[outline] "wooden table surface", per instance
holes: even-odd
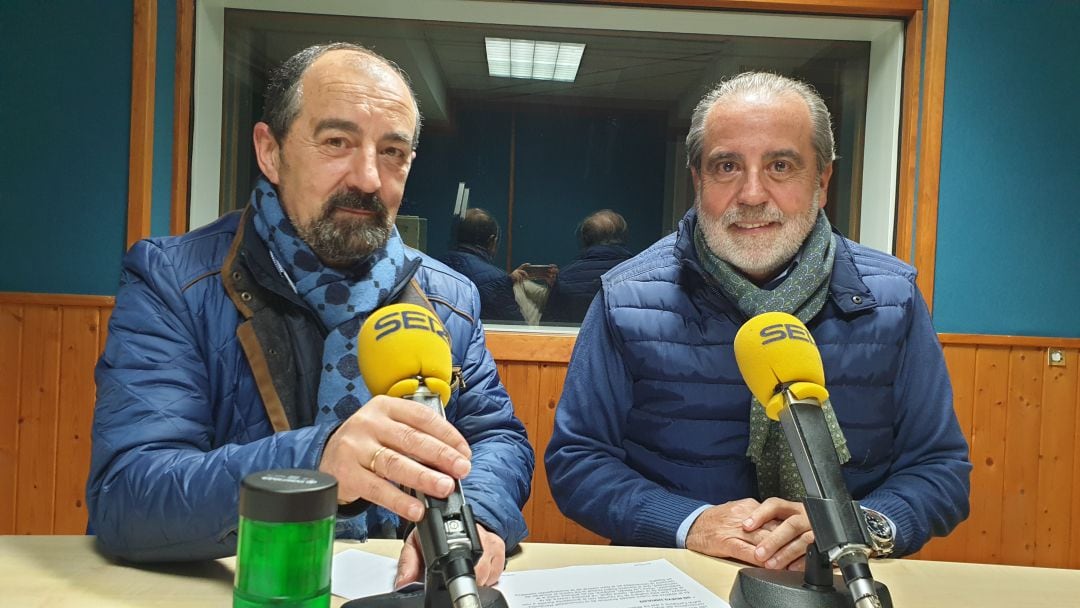
[[[29,607],[79,606],[84,608],[107,607],[192,607],[230,606],[234,558],[199,563],[133,567],[110,562],[95,551],[92,536],[0,536],[0,606]],[[904,560],[885,560],[872,563],[875,577],[889,586],[896,608],[926,608],[967,606],[985,608],[1080,607],[1080,570],[1067,570]],[[682,550],[646,548],[525,543],[520,552],[509,560],[508,570],[515,571],[573,565],[633,562],[664,558],[726,600],[739,565]],[[396,557],[401,541],[378,540],[365,543],[335,542],[335,551],[353,548]],[[332,605],[339,606],[344,600],[334,597]]]

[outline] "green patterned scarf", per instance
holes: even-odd
[[[771,290],[762,289],[746,278],[730,264],[716,256],[707,245],[699,219],[694,236],[696,250],[704,268],[718,283],[720,287],[748,318],[766,312],[784,312],[797,316],[804,324],[820,312],[828,296],[828,288],[837,246],[825,213],[819,213],[817,221],[803,248],[801,258],[780,285]],[[750,411],[750,437],[747,455],[756,466],[759,494],[762,499],[774,496],[793,501],[801,501],[805,496],[805,489],[779,422],[768,419],[763,406],[751,396]],[[847,462],[850,458],[845,439],[828,399],[822,406],[840,463]]]

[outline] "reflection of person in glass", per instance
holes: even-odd
[[[485,345],[474,287],[440,263],[404,245],[393,225],[419,138],[420,116],[413,94],[399,69],[380,56],[352,44],[334,44],[301,50],[270,75],[263,120],[253,128],[256,153],[261,173],[247,206],[187,235],[140,241],[126,256],[106,347],[96,371],[97,397],[87,498],[90,522],[104,552],[138,562],[219,558],[236,552],[239,481],[251,472],[284,468],[319,469],[338,479],[338,537],[395,536],[402,520],[420,521],[424,505],[406,491],[410,488],[445,498],[460,478],[479,523],[484,556],[475,568],[480,584],[493,584],[504,567],[505,551],[522,540],[527,530],[520,509],[528,495],[534,456]],[[358,368],[357,335],[362,322],[378,308],[397,300],[424,304],[438,316],[452,339],[452,361],[462,378],[446,407],[447,421],[413,401],[369,394]],[[415,532],[400,553],[399,584],[420,577],[421,557]]]
[[[497,249],[500,236],[500,226],[487,210],[471,207],[457,224],[457,245],[441,258],[443,262],[469,279],[475,284],[480,293],[481,317],[486,320],[525,322],[514,295],[514,284],[526,280],[526,264],[509,274],[492,262]]]
[[[618,213],[609,209],[594,212],[583,220],[579,228],[579,233],[582,250],[577,258],[559,270],[559,274],[548,300],[542,317],[544,321],[570,323],[578,323],[583,319],[591,301],[601,287],[601,275],[633,255],[624,245],[627,232],[626,220]]]
[[[769,310],[791,313],[807,325],[820,349],[831,398],[824,408],[849,491],[866,510],[878,555],[902,556],[919,550],[930,537],[946,535],[968,515],[971,462],[953,407],[951,389],[942,350],[910,265],[835,234],[822,211],[835,156],[830,116],[822,98],[805,84],[773,74],[746,73],[723,83],[707,94],[694,110],[685,144],[697,200],[676,231],[609,273],[584,319],[569,367],[546,457],[547,474],[557,506],[571,518],[620,544],[680,547],[776,569],[799,568],[813,535],[802,501],[806,492],[778,423],[769,420],[744,384],[735,362],[733,340],[745,320]]]

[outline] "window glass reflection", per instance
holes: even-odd
[[[603,272],[669,233],[694,200],[683,148],[690,112],[703,93],[717,80],[748,70],[771,70],[810,82],[822,93],[833,115],[839,156],[825,209],[832,224],[850,237],[858,239],[862,153],[869,51],[868,42],[789,39],[446,23],[429,21],[293,14],[230,9],[226,11],[222,139],[221,212],[243,206],[258,172],[251,150],[250,133],[262,110],[261,94],[268,69],[304,46],[334,40],[359,42],[394,60],[411,76],[425,124],[397,223],[405,241],[474,279],[483,297],[482,317],[490,323],[529,325],[574,325],[579,323]],[[584,45],[573,82],[493,76],[487,52],[492,39],[537,41],[532,54],[560,53],[547,42]],[[532,66],[529,73],[554,77],[557,67]]]

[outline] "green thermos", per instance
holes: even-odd
[[[337,509],[337,480],[332,476],[318,471],[298,469],[281,469],[250,474],[242,480],[239,504],[239,534],[233,600],[233,606],[247,608],[279,607],[312,608],[329,606],[335,517]]]

